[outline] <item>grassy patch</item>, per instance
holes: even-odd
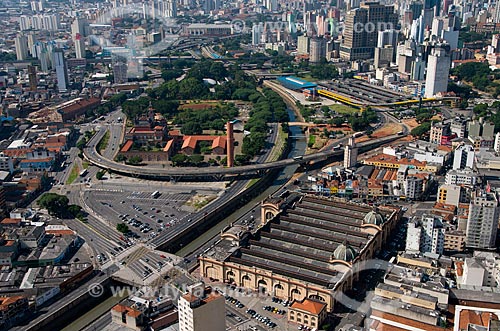
[[[247,188],[251,187],[252,186],[257,183],[260,179],[261,178],[254,178],[250,180],[246,187]]]
[[[286,141],[288,138],[288,133],[284,131],[283,130],[280,124],[278,127],[278,134],[275,146],[273,148],[266,162],[270,162],[277,161],[280,157],[285,147]]]
[[[218,197],[214,195],[195,195],[186,202],[185,204],[194,208],[196,211],[201,209],[211,202],[212,201]]]
[[[310,135],[309,138],[308,143],[308,147],[311,148],[313,147],[316,142],[316,136],[314,135]]]
[[[108,145],[110,136],[110,133],[111,132],[107,131],[106,132],[102,139],[97,146],[97,152],[100,153],[101,153],[101,151],[106,149]]]
[[[88,169],[90,165],[89,162],[84,161],[83,160],[82,165],[84,169]]]
[[[79,175],[80,171],[79,167],[75,164],[71,170],[70,174],[66,182],[67,185],[69,185],[73,183],[77,178]]]
[[[345,105],[341,104],[335,104],[329,106],[331,110],[332,110],[339,114],[352,114],[358,112],[358,109]]]

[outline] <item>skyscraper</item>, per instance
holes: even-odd
[[[420,219],[414,220],[408,224],[408,228],[406,244],[406,250],[409,252],[416,252],[429,253],[442,254],[444,250],[444,231],[442,219],[429,215],[424,214]]]
[[[179,331],[225,331],[226,327],[225,316],[226,316],[225,307],[225,301],[224,297],[208,288],[205,288],[203,282],[189,287],[187,293],[179,298],[178,303]]]
[[[26,36],[21,34],[15,38],[15,44],[16,54],[17,60],[21,61],[26,59],[28,56],[28,41]]]
[[[321,60],[325,58],[326,54],[326,43],[325,39],[321,38],[312,38],[310,41],[309,61],[313,63],[317,63],[321,62]]]
[[[58,88],[59,92],[66,92],[68,87],[68,73],[67,64],[64,55],[64,51],[58,47],[53,50],[53,63],[56,71],[57,81]]]
[[[485,249],[495,248],[495,244],[498,225],[500,208],[498,204],[498,199],[495,193],[486,188],[487,189],[479,189],[475,192],[472,193],[471,201],[469,205],[469,210],[466,233],[466,246],[470,248]]]
[[[431,52],[428,58],[427,74],[426,78],[425,95],[426,98],[432,97],[441,92],[447,92],[450,66],[450,61],[449,46],[445,44],[436,45],[436,46]]]
[[[252,45],[257,45],[261,43],[261,39],[263,30],[263,25],[261,24],[254,24],[252,27]]]
[[[76,34],[75,39],[75,52],[76,58],[85,58],[86,52],[85,47],[85,43],[83,38],[80,34]]]
[[[496,5],[495,9],[494,20],[495,23],[500,23],[500,1],[496,1]]]
[[[116,61],[113,65],[113,71],[114,81],[116,84],[120,84],[128,82],[127,81],[127,64],[124,62],[120,61]]]
[[[361,5],[360,8],[350,11],[346,14],[345,21],[344,38],[343,43],[340,48],[340,57],[346,60],[368,59],[373,57],[375,47],[377,47],[378,37],[378,32],[390,29],[395,29],[398,23],[398,15],[394,11],[394,6],[389,6],[381,5],[377,2],[369,2]]]
[[[344,168],[348,169],[353,167],[357,164],[358,149],[356,146],[355,142],[355,138],[351,137],[348,142],[349,143],[345,146],[344,153]]]

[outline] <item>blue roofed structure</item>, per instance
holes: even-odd
[[[317,84],[310,82],[304,80],[294,76],[282,76],[277,78],[278,82],[279,82],[285,87],[292,90],[300,90],[305,89],[316,88]]]

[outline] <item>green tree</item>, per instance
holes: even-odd
[[[195,135],[202,134],[203,129],[199,123],[194,121],[192,122],[188,122],[182,125],[181,130],[181,132],[185,135]]]
[[[105,174],[105,171],[103,170],[99,171],[96,174],[96,179],[101,180],[102,180]]]
[[[138,165],[142,163],[143,159],[139,156],[133,156],[131,157],[127,160],[127,162],[128,164],[133,165]]]
[[[416,137],[420,138],[425,135],[430,131],[431,123],[429,122],[425,122],[411,130],[410,134]]]
[[[175,154],[171,159],[172,164],[175,166],[181,166],[185,164],[188,160],[189,159],[187,155],[183,154]]]
[[[204,161],[204,159],[203,155],[197,154],[192,154],[194,155],[189,156],[189,162],[196,166],[200,164]]]
[[[64,217],[67,211],[69,200],[66,196],[53,193],[44,193],[38,201],[38,205],[43,208],[47,209],[50,215],[58,217]]]
[[[116,227],[117,231],[122,232],[120,233],[125,233],[129,232],[129,230],[128,225],[127,225],[124,223],[118,223]]]

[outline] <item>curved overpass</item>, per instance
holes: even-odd
[[[247,165],[228,168],[214,167],[199,168],[195,167],[164,168],[144,167],[133,166],[119,163],[104,157],[97,152],[96,147],[99,142],[103,137],[106,131],[105,129],[101,129],[89,142],[85,148],[83,153],[85,158],[91,163],[101,168],[110,170],[119,173],[138,177],[161,178],[166,178],[170,179],[186,177],[193,178],[209,177],[220,178],[229,175],[238,175],[264,172],[273,169],[282,168],[294,164],[303,164],[312,161],[324,160],[331,156],[344,154],[342,150],[329,150],[303,156],[299,158],[287,159],[267,163]],[[395,140],[402,137],[404,135],[393,135],[357,144],[359,148],[374,146]]]

